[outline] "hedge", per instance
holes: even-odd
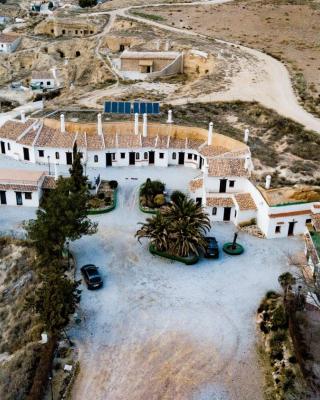
[[[199,260],[199,256],[195,255],[195,254],[191,256],[187,257],[182,257],[173,255],[166,252],[161,251],[157,250],[155,246],[151,244],[149,246],[149,252],[154,255],[158,255],[158,256],[162,257],[183,263],[187,265],[191,265],[196,264]]]

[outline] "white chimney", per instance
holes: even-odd
[[[170,40],[167,40],[165,43],[165,51],[169,51],[171,46]]]
[[[61,114],[60,117],[60,121],[61,133],[65,133],[65,119],[64,114]]]
[[[250,133],[249,129],[245,129],[244,134],[244,142],[247,143],[249,138],[249,133]]]
[[[248,157],[245,158],[245,162],[244,166],[245,170],[248,170],[250,167],[250,158]]]
[[[271,183],[271,176],[269,175],[266,176],[265,189],[269,190],[267,189],[270,189]]]
[[[143,137],[147,137],[147,115],[145,112],[143,115]]]
[[[57,181],[59,177],[58,170],[58,165],[56,162],[54,165],[54,179]]]
[[[213,123],[211,122],[209,123],[208,136],[208,145],[212,145],[213,135]]]
[[[21,110],[20,114],[21,112],[21,120],[24,124],[26,122],[25,111],[23,110]]]
[[[98,121],[97,123],[98,135],[101,136],[103,135],[102,122],[101,113],[99,113],[97,117]]]
[[[139,114],[137,113],[135,113],[134,118],[134,134],[137,135],[139,134]]]
[[[173,124],[172,111],[173,110],[168,110],[168,116],[167,123],[171,124],[172,122]]]

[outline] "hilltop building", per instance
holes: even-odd
[[[6,34],[0,33],[0,53],[10,53],[14,52],[17,48],[21,40],[22,39],[18,36],[10,34]]]
[[[276,238],[305,233],[306,225],[316,218],[320,218],[320,189],[311,187],[271,188],[271,177],[267,175],[265,187],[257,186],[250,180],[253,168],[250,150],[246,144],[249,132],[245,130],[244,143],[213,132],[213,123],[209,124],[209,131],[199,128],[174,125],[169,111],[168,124],[148,123],[146,113],[141,124],[137,113],[134,121],[102,123],[101,114],[98,115],[97,124],[86,124],[66,122],[63,114],[60,115],[60,121],[52,118],[36,119],[26,119],[23,114],[20,120],[7,121],[0,129],[0,152],[16,159],[41,164],[51,163],[66,165],[72,164],[72,148],[76,141],[86,167],[112,168],[112,166],[134,166],[147,167],[151,165],[161,167],[183,166],[199,170],[199,175],[189,183],[189,195],[205,208],[213,221],[230,221],[237,225],[248,225],[255,222],[266,238]]]

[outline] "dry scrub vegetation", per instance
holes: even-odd
[[[289,69],[295,88],[306,108],[313,113],[320,115],[320,69],[319,65],[320,57],[319,32],[320,2],[312,0],[239,0],[220,5],[173,6],[164,8],[148,8],[143,11],[165,19],[166,23],[172,26],[189,29],[210,36],[243,44],[266,52],[278,59],[283,61]]]
[[[36,318],[30,311],[25,309],[25,299],[29,294],[33,292],[39,283],[35,275],[31,270],[31,266],[34,262],[35,258],[35,251],[27,242],[14,240],[7,238],[0,238],[0,352],[0,391],[2,400],[24,400],[31,389],[42,350],[39,341],[43,327],[38,323]]]

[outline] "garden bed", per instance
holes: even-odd
[[[165,191],[164,193],[165,186],[162,182],[158,181],[152,181],[149,179],[147,179],[146,182],[141,185],[139,189],[139,208],[141,212],[151,214],[156,214],[161,207],[166,204]]]
[[[171,260],[176,261],[183,263],[187,265],[191,265],[196,264],[199,260],[199,256],[195,255],[191,255],[187,257],[182,257],[173,255],[166,252],[160,251],[156,249],[154,245],[151,244],[149,247],[149,250],[151,254],[166,258]]]
[[[88,215],[94,215],[101,214],[109,212],[115,209],[117,204],[117,184],[110,184],[110,182],[117,182],[115,181],[102,181],[99,187],[97,195],[91,197],[89,201],[89,207]]]

